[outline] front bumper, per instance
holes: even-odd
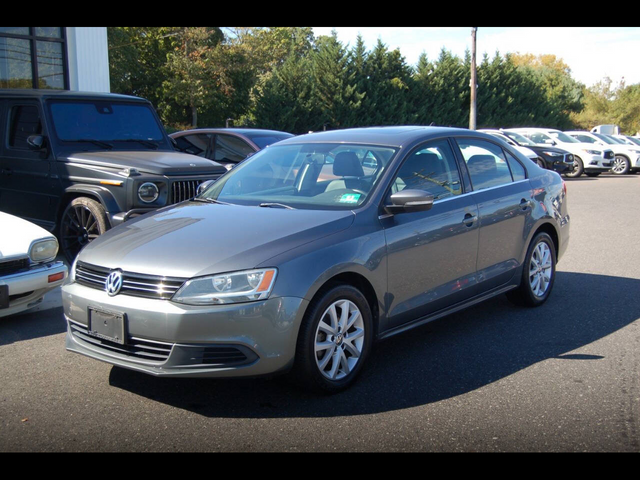
[[[288,369],[293,363],[299,326],[308,302],[297,297],[277,297],[258,302],[200,307],[177,304],[169,301],[123,295],[109,296],[103,291],[73,283],[63,286],[62,296],[64,313],[67,323],[66,350],[122,367],[158,376],[209,377],[232,377],[265,375]],[[89,308],[124,314],[125,341],[123,345],[88,335]]]
[[[57,261],[34,266],[25,271],[3,276],[0,277],[0,286],[8,286],[8,291],[9,299],[8,306],[4,308],[0,308],[0,317],[2,317],[21,312],[37,306],[42,300],[46,293],[62,284],[67,277],[68,271],[66,266],[63,262]],[[62,273],[62,277],[58,280],[50,282],[49,277]]]

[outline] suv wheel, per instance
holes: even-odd
[[[294,378],[305,387],[327,393],[334,393],[345,389],[353,383],[361,370],[371,348],[373,335],[372,316],[368,302],[359,290],[349,285],[337,285],[321,294],[309,307],[300,329],[293,372]]]
[[[616,155],[614,160],[613,165],[611,170],[613,174],[621,175],[629,173],[631,165],[629,159],[621,155]]]
[[[72,263],[79,252],[85,245],[105,232],[108,228],[107,217],[104,209],[101,204],[94,200],[86,197],[78,197],[71,201],[64,211],[61,219],[60,228],[60,239],[61,249],[67,260]]]
[[[548,298],[552,290],[555,278],[556,258],[555,246],[552,239],[547,233],[541,232],[532,240],[525,258],[520,286],[516,289],[508,292],[507,297],[515,304],[532,307],[536,307],[542,305]]]
[[[579,157],[574,155],[574,168],[572,172],[569,172],[564,175],[569,178],[576,178],[581,176],[584,170],[584,165],[582,159]]]

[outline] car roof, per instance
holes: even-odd
[[[393,147],[402,147],[413,143],[419,140],[424,140],[446,136],[476,136],[482,138],[491,138],[489,135],[466,129],[453,127],[423,126],[395,126],[375,127],[355,128],[317,132],[297,136],[280,141],[277,145],[308,143],[348,143],[377,145]]]
[[[23,97],[46,99],[44,98],[71,99],[90,99],[117,100],[136,101],[150,103],[145,99],[140,97],[104,92],[87,92],[63,90],[43,89],[0,89],[0,97],[13,97],[18,98]]]
[[[234,133],[242,135],[251,135],[270,134],[294,136],[294,135],[288,132],[268,129],[248,128],[235,128],[237,127],[227,128],[220,127],[218,128],[210,128],[204,127],[202,128],[196,128],[182,131],[174,132],[175,134],[196,133]]]

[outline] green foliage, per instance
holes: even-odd
[[[111,91],[147,97],[158,109],[163,121],[171,128],[186,128],[190,125],[221,126],[230,117],[234,126],[246,125],[289,131],[293,133],[360,126],[414,124],[467,127],[469,123],[470,95],[470,55],[468,50],[461,59],[443,48],[434,62],[423,53],[415,67],[409,66],[398,50],[390,51],[380,39],[370,52],[360,36],[351,48],[338,41],[336,34],[315,38],[310,27],[109,27]],[[492,57],[484,56],[477,68],[477,127],[543,126],[564,129],[576,126],[586,127],[604,123],[616,123],[628,131],[640,129],[640,86],[612,88],[610,81],[589,89],[574,80],[567,65],[553,55],[508,54],[502,57],[498,52]]]

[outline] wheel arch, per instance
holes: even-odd
[[[61,218],[64,211],[71,201],[80,197],[87,197],[99,202],[108,214],[107,216],[108,228],[112,227],[109,214],[119,212],[120,208],[110,191],[103,187],[88,185],[75,185],[66,189],[61,198],[56,215],[56,229],[59,229]]]

